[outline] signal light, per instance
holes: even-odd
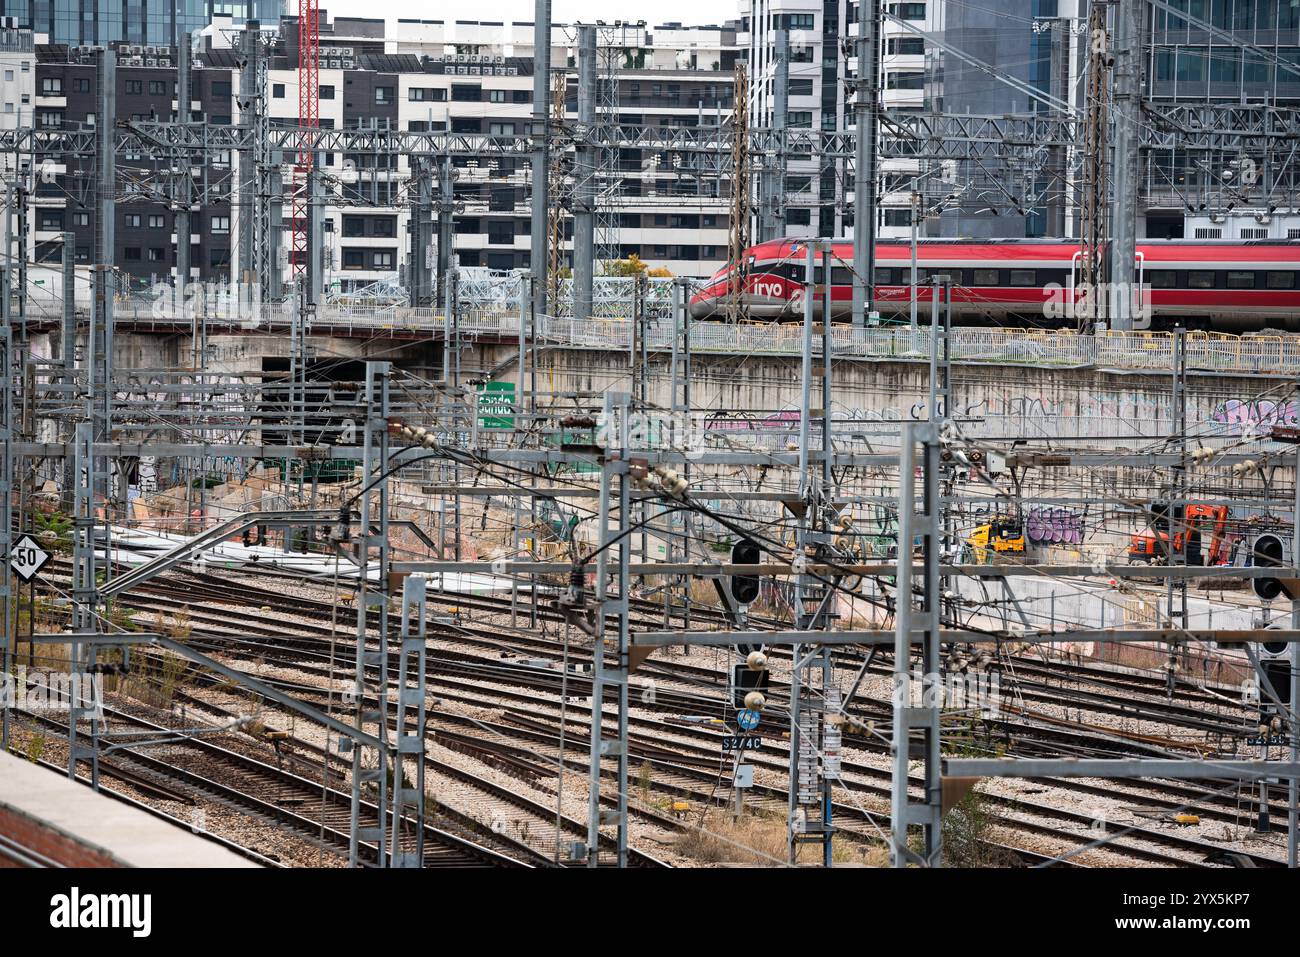
[[[747,605],[757,599],[760,591],[760,578],[756,575],[734,575],[730,578],[729,587],[732,596],[737,603]],[[742,539],[733,545],[731,553],[731,564],[750,565],[761,563],[762,550],[758,545],[746,539]]]
[[[1252,565],[1263,568],[1284,567],[1287,562],[1287,546],[1277,534],[1262,534],[1252,543],[1251,554]],[[1267,577],[1252,578],[1252,586],[1256,595],[1264,601],[1274,601],[1285,592],[1289,594],[1288,583],[1282,579]]]
[[[770,684],[771,672],[766,669],[760,670],[752,670],[745,663],[733,665],[732,676],[732,683],[733,703],[736,709],[751,707],[748,703],[751,696],[757,694],[760,700],[765,700],[764,693]],[[761,710],[761,704],[753,710]]]
[[[1258,659],[1258,673],[1261,683],[1260,701],[1263,705],[1271,704],[1273,696],[1284,705],[1290,705],[1291,683],[1290,679],[1291,667],[1289,643],[1284,641],[1265,641],[1260,644]],[[1272,688],[1273,695],[1269,696],[1264,689],[1265,685]]]

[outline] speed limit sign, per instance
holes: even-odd
[[[23,582],[30,582],[51,559],[51,554],[29,535],[24,535],[11,548],[8,560],[11,568]]]

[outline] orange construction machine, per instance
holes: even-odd
[[[1229,508],[1223,505],[1189,504],[1177,507],[1173,519],[1176,528],[1171,552],[1169,531],[1170,519],[1168,503],[1155,503],[1152,507],[1152,530],[1133,535],[1128,552],[1130,564],[1166,564],[1172,556],[1183,554],[1186,535],[1186,562],[1190,565],[1228,565],[1232,559],[1226,541],[1226,530],[1229,514]],[[1203,543],[1208,536],[1208,550],[1203,550]]]

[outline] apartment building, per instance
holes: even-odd
[[[114,261],[125,281],[137,289],[175,276],[175,204],[161,200],[155,187],[165,163],[145,155],[126,153],[116,156],[119,179],[116,209]],[[73,232],[75,262],[92,263],[97,211],[94,196],[94,159],[69,155],[45,160],[31,199],[32,234],[29,254],[35,262],[56,265],[62,261],[63,231]],[[41,43],[36,58],[35,128],[52,129],[68,126],[94,127],[99,97],[96,48]],[[232,160],[229,155],[213,155],[193,168],[196,208],[191,220],[191,279],[216,281],[228,276],[231,264],[232,208],[231,184]],[[176,100],[176,48],[112,43],[117,56],[115,96],[117,120],[173,120],[181,114]],[[204,66],[193,71],[191,117],[213,124],[231,124],[236,80],[230,68]]]
[[[73,46],[104,45],[120,42],[145,45],[175,45],[188,33],[198,32],[221,16],[238,25],[250,19],[275,24],[285,10],[285,0],[116,0],[0,0],[0,15],[12,17],[21,25],[45,37],[43,42]]]
[[[853,85],[857,77],[858,4],[849,0],[747,0],[736,36],[749,61],[753,91],[750,107],[751,124],[771,127],[774,121],[776,43],[779,30],[786,30],[789,38],[788,126],[836,133],[855,129]],[[920,109],[933,97],[926,87],[934,52],[922,37],[896,22],[895,17],[928,33],[937,25],[939,0],[888,4],[882,32],[880,83],[882,103],[890,110]],[[843,236],[853,231],[853,175],[845,159],[792,158],[787,176],[785,217],[789,236]],[[880,202],[878,227],[880,236],[905,235],[910,231],[910,190],[901,188],[920,170],[915,162],[892,160],[880,164],[885,186]]]
[[[529,131],[533,110],[533,23],[402,20],[388,36],[383,21],[340,17],[321,25],[320,123],[338,128],[377,126],[404,130],[513,135]],[[725,254],[727,239],[727,184],[650,150],[624,149],[599,157],[596,185],[599,202],[597,250],[604,258],[637,256],[678,276],[710,274]],[[598,28],[598,108],[604,122],[661,127],[708,125],[724,121],[730,112],[736,48],[734,27],[620,24]],[[410,160],[406,156],[325,155],[339,202],[325,211],[325,276],[328,289],[345,292],[400,275],[408,254]],[[460,266],[509,270],[529,267],[531,166],[526,157],[455,158],[455,255]],[[288,17],[282,24],[283,43],[268,69],[268,108],[272,117],[292,121],[298,114],[296,22]],[[564,124],[577,123],[577,24],[555,24],[552,30],[551,67],[565,76],[561,90]],[[571,250],[571,224],[565,224],[565,254]]]
[[[1211,31],[1157,9],[1151,11],[1143,57],[1148,94],[1155,105],[1209,103],[1229,104],[1268,103],[1291,110],[1300,105],[1300,6],[1290,0],[1193,0],[1185,6],[1192,16],[1216,29]],[[1266,178],[1262,155],[1214,156],[1152,151],[1140,185],[1144,202],[1138,217],[1139,235],[1212,239],[1300,239],[1300,174],[1282,151],[1273,159],[1283,174],[1279,183]]]
[[[320,124],[327,127],[378,127],[507,135],[527,132],[533,108],[532,23],[405,21],[388,35],[381,20],[321,19]],[[633,254],[679,275],[708,275],[726,254],[728,184],[666,154],[627,148],[601,155],[598,164],[598,252],[611,258]],[[600,28],[599,37],[601,121],[660,127],[723,123],[730,111],[736,50],[734,26],[633,25]],[[406,156],[324,154],[327,186],[324,263],[327,289],[336,293],[402,279],[409,251],[410,163]],[[461,157],[455,161],[455,254],[460,266],[511,270],[529,266],[531,168],[525,157]],[[29,106],[13,85],[15,110],[27,104],[26,121],[40,128],[93,123],[97,96],[94,47],[47,42],[39,35],[29,62]],[[234,191],[241,156],[212,155],[193,169],[196,206],[191,237],[191,279],[213,280],[237,273],[239,217],[252,212]],[[93,169],[86,159],[68,156],[50,164],[31,201],[30,255],[39,262],[58,263],[63,229],[74,232],[76,261],[89,262],[94,238]],[[143,186],[118,201],[115,262],[137,288],[175,274],[174,208]],[[175,98],[177,47],[113,41],[117,59],[117,119],[172,119],[182,115]],[[230,17],[218,17],[196,34],[191,119],[219,125],[239,121],[239,60],[231,46],[239,30]],[[260,25],[269,47],[265,102],[271,121],[296,122],[299,108],[296,19]],[[562,75],[563,124],[577,122],[577,25],[556,24],[552,32],[552,70]],[[118,156],[122,180],[156,181],[161,163],[145,156]],[[282,279],[289,280],[290,212],[285,203]]]

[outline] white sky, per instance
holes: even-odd
[[[552,0],[552,19],[556,22],[585,22],[646,19],[651,26],[674,21],[690,24],[722,23],[730,19],[738,19],[742,0],[658,0],[648,5],[622,5],[603,0]],[[432,4],[424,0],[318,0],[331,19],[337,16],[384,17],[390,20],[407,19],[480,20],[511,22],[532,22],[534,18],[534,0],[483,0],[470,4]],[[296,2],[289,0],[288,13],[296,12]]]

